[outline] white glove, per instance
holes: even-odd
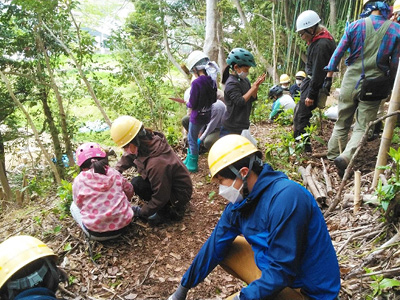
[[[185,300],[186,298],[187,293],[189,290],[189,289],[184,287],[180,284],[177,289],[168,299],[169,300]]]

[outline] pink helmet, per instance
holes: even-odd
[[[101,148],[99,144],[91,142],[89,142],[83,144],[77,148],[76,153],[77,165],[80,166],[88,159],[93,158],[102,158],[106,157],[106,152]]]

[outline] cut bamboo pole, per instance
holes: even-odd
[[[316,173],[315,168],[310,170],[311,174],[311,175],[315,185],[320,195],[320,201],[325,202],[325,201],[327,197],[326,191],[324,186],[318,179]]]
[[[324,161],[321,157],[321,161],[323,169],[323,176],[325,180],[326,189],[327,193],[328,196],[332,196],[333,194],[332,184],[328,173],[324,163]]]
[[[353,213],[355,214],[359,211],[361,204],[361,196],[360,198],[361,190],[361,172],[358,170],[354,172],[354,202]]]
[[[383,170],[378,169],[378,167],[383,166],[387,164],[387,158],[393,135],[394,129],[396,125],[398,116],[394,115],[386,120],[383,132],[381,139],[381,142],[377,159],[373,181],[370,189],[374,189],[377,185],[379,174],[383,173]],[[400,109],[400,67],[397,70],[394,86],[392,91],[391,98],[389,103],[388,114],[396,111]]]
[[[311,165],[307,165],[305,174],[307,181],[307,185],[311,193],[313,194],[314,198],[318,201],[321,197],[321,196],[312,178],[311,173]]]

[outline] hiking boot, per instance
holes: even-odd
[[[338,170],[338,174],[340,178],[343,178],[345,171],[348,165],[348,161],[344,157],[338,156],[335,160],[334,158],[334,163],[336,166]]]

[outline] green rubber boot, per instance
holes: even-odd
[[[194,173],[198,171],[198,155],[193,155],[189,153],[188,155],[188,159],[185,165],[186,165],[187,168],[189,172]]]
[[[184,161],[182,162],[186,165],[187,164],[190,152],[190,148],[187,148],[187,155]]]

